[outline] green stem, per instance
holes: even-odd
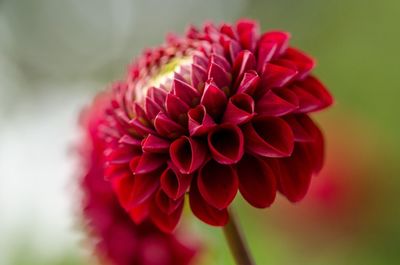
[[[235,215],[230,211],[230,219],[227,225],[223,228],[225,237],[231,251],[232,255],[233,255],[237,265],[255,265],[255,264],[248,250],[246,243],[235,218]]]

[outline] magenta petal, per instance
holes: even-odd
[[[204,105],[207,111],[211,116],[215,118],[222,114],[225,108],[227,101],[227,99],[225,93],[219,88],[213,84],[209,82],[208,82],[205,87],[201,100],[201,104]]]
[[[148,89],[147,96],[148,97],[150,97],[157,105],[162,106],[163,106],[164,103],[166,98],[167,94],[166,90],[160,88],[152,87]]]
[[[269,90],[257,101],[255,109],[258,114],[264,114],[270,116],[280,116],[285,115],[294,111],[299,107],[299,103],[297,98],[295,94],[288,89],[282,88],[275,91]]]
[[[163,153],[168,152],[170,143],[168,140],[161,138],[152,134],[150,134],[143,140],[142,144],[142,148],[143,152],[156,153]]]
[[[169,167],[162,174],[160,178],[161,186],[161,187],[164,191],[168,197],[175,200],[182,196],[187,190],[190,184],[192,177],[191,175],[187,174],[181,174]]]
[[[213,207],[221,210],[227,208],[232,201],[235,197],[237,192],[239,183],[237,175],[235,171],[231,166],[225,165],[220,164],[213,160],[211,160],[200,169],[197,180],[197,184],[200,192],[205,201]]]
[[[145,174],[156,170],[165,165],[166,161],[166,157],[164,154],[160,154],[150,153],[144,152],[140,157],[140,158],[135,166],[136,167],[131,167],[132,172],[135,174]]]
[[[270,31],[272,32],[267,32],[261,35],[259,42],[262,43],[273,43],[277,45],[276,52],[273,57],[276,57],[284,53],[286,50],[289,44],[290,34],[285,32],[277,31]],[[261,45],[259,46],[264,45],[266,44],[260,44]]]
[[[280,192],[291,202],[297,202],[304,198],[309,188],[312,175],[312,165],[311,163],[312,159],[306,149],[305,144],[301,143],[296,143],[292,156],[287,158],[282,159],[279,172],[280,172],[278,180]]]
[[[160,112],[156,117],[154,120],[154,124],[155,128],[160,135],[168,138],[173,139],[186,132],[186,129],[176,122],[171,119],[164,113]]]
[[[260,208],[265,208],[271,205],[275,199],[276,195],[276,180],[275,175],[272,169],[263,161],[259,158],[245,154],[242,159],[237,165],[237,172],[239,179],[239,190],[242,195],[249,203],[255,207]]]
[[[242,93],[241,94],[237,94],[231,97],[228,102],[225,112],[221,121],[225,123],[230,123],[239,125],[247,122],[253,118],[254,114],[254,101],[252,97],[246,94]]]
[[[218,87],[222,88],[227,87],[229,86],[231,81],[231,77],[229,73],[220,66],[215,63],[210,63],[209,67],[208,68],[208,79],[212,79],[216,84]]]
[[[180,197],[179,199],[175,200],[173,200],[169,197],[167,195],[162,189],[159,189],[155,196],[155,201],[159,209],[166,214],[172,214],[183,202],[184,197]]]
[[[219,126],[209,133],[208,138],[208,146],[210,151],[212,155],[215,160],[222,164],[233,164],[239,161],[243,155],[244,151],[244,138],[242,132],[239,127],[233,124],[226,123]]]
[[[265,69],[262,75],[262,86],[265,88],[269,88],[282,87],[289,83],[296,75],[297,71],[290,68],[278,65],[276,64],[268,63],[265,65]]]
[[[215,123],[213,119],[206,113],[206,108],[202,105],[198,105],[198,106],[192,109],[188,112],[188,125],[190,136],[196,136],[203,135],[207,133],[213,128],[215,127]]]
[[[190,107],[183,101],[178,97],[170,93],[170,94],[167,95],[165,103],[166,112],[167,112],[169,116],[177,122],[181,124],[186,125],[187,123],[187,111],[188,111]]]
[[[263,115],[255,118],[249,123],[244,126],[243,131],[245,136],[246,144],[245,146],[247,151],[266,157],[285,157],[290,156],[293,150],[294,142],[294,138],[293,133],[289,125],[282,119],[274,117],[270,117]]]
[[[172,90],[175,95],[185,102],[188,106],[193,106],[197,104],[200,97],[200,95],[198,91],[193,87],[185,82],[182,81],[177,79],[174,79],[173,84],[173,88]]]
[[[189,198],[190,206],[193,213],[201,220],[206,223],[210,225],[217,226],[223,226],[227,224],[229,218],[228,213],[226,209],[219,210],[213,207],[206,202],[202,197],[200,193],[196,184],[195,183],[190,187]]]
[[[136,138],[134,138],[131,136],[126,134],[124,135],[119,139],[119,143],[125,144],[127,145],[131,145],[135,147],[141,147],[141,140]]]
[[[250,71],[245,73],[236,91],[238,93],[245,93],[251,95],[255,92],[261,80],[256,71]]]
[[[152,203],[150,209],[150,216],[153,223],[162,231],[166,233],[172,233],[175,229],[178,224],[179,221],[181,216],[184,204],[182,199],[182,201],[179,205],[171,214],[167,214],[162,211],[159,208],[155,202]]]
[[[173,142],[170,147],[170,157],[172,161],[179,171],[183,174],[191,174],[201,166],[204,162],[206,158],[207,154],[207,149],[205,145],[199,141],[192,138],[185,136],[183,136]]]
[[[226,60],[226,58],[221,56],[217,54],[212,54],[211,57],[211,62],[216,64],[222,67],[224,70],[228,72],[231,71],[231,67],[230,63]]]

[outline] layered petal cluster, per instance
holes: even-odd
[[[304,53],[288,45],[290,34],[278,31],[259,33],[258,25],[254,21],[242,20],[233,25],[224,24],[217,26],[208,23],[200,29],[190,27],[184,37],[168,36],[166,43],[157,48],[148,50],[130,66],[126,80],[116,83],[111,89],[112,96],[102,127],[107,145],[105,149],[106,159],[106,178],[112,182],[121,203],[136,223],[149,216],[162,231],[172,231],[179,221],[183,207],[185,194],[189,193],[189,203],[193,213],[209,225],[222,226],[228,222],[227,208],[239,192],[253,207],[264,208],[272,204],[278,190],[292,202],[300,201],[306,194],[312,176],[322,168],[324,147],[322,133],[307,114],[326,108],[332,104],[333,99],[325,87],[317,78],[310,74],[315,64],[314,60]]]
[[[145,221],[139,225],[134,223],[126,212],[120,205],[109,182],[104,180],[104,160],[103,152],[104,144],[103,140],[98,133],[98,127],[99,115],[101,112],[101,105],[104,99],[98,99],[92,108],[84,113],[82,117],[82,123],[87,137],[80,147],[84,168],[81,180],[81,187],[83,195],[83,203],[82,208],[85,224],[90,235],[97,255],[103,264],[126,265],[188,265],[198,250],[195,245],[190,246],[171,234],[167,234],[163,233],[149,221]]]

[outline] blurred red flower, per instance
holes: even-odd
[[[84,166],[83,178],[81,180],[81,188],[83,192],[83,214],[85,219],[85,223],[94,243],[98,255],[105,264],[126,265],[188,265],[198,250],[197,247],[187,245],[172,234],[164,234],[148,220],[139,225],[135,224],[120,205],[117,198],[114,194],[110,183],[104,180],[104,156],[103,154],[104,142],[98,131],[99,120],[104,110],[104,103],[107,101],[105,96],[98,97],[92,107],[84,112],[82,116],[82,124],[86,135],[85,140],[81,146],[82,158]]]
[[[322,133],[314,122],[309,118],[308,113],[323,109],[332,104],[333,99],[322,83],[310,73],[315,64],[313,59],[297,49],[288,46],[289,33],[276,31],[259,34],[258,25],[252,21],[242,20],[232,26],[224,23],[218,27],[208,23],[200,30],[190,26],[185,37],[168,36],[166,43],[157,48],[146,51],[130,68],[126,80],[115,84],[111,90],[112,97],[101,127],[106,143],[106,178],[112,182],[120,201],[135,222],[139,223],[148,216],[161,230],[169,232],[176,227],[182,213],[185,192],[189,192],[190,207],[195,215],[208,224],[222,226],[228,222],[227,209],[239,190],[243,197],[254,207],[265,208],[273,203],[277,189],[292,202],[300,201],[307,192],[312,175],[322,169],[324,148]]]

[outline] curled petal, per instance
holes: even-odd
[[[221,36],[220,42],[221,41],[224,48],[224,52],[226,57],[229,58],[230,62],[234,62],[234,61],[238,54],[241,50],[240,44],[236,41],[232,39],[228,39]]]
[[[208,138],[208,146],[211,153],[214,159],[218,162],[222,164],[233,164],[239,161],[243,155],[244,151],[244,138],[242,132],[239,127],[233,124],[226,123],[219,126],[209,133]]]
[[[201,166],[205,161],[207,154],[207,149],[205,145],[199,141],[192,138],[185,136],[183,136],[173,142],[170,147],[170,158],[174,164],[182,174],[191,174]]]
[[[246,154],[237,165],[237,172],[239,179],[239,190],[242,195],[249,203],[255,207],[260,208],[265,208],[271,205],[275,199],[276,195],[276,180],[274,172],[268,164],[260,159],[254,156]]]
[[[212,54],[211,57],[211,62],[212,62],[222,67],[227,72],[231,70],[231,66],[229,62],[225,59],[227,58],[221,56],[217,54]]]
[[[146,97],[145,104],[145,108],[147,116],[150,120],[153,120],[156,116],[161,110],[161,107],[154,101],[149,97]]]
[[[155,196],[155,201],[159,209],[166,214],[172,214],[183,202],[184,197],[180,197],[179,199],[175,200],[174,200],[167,196],[167,194],[161,189],[159,189]]]
[[[237,56],[233,65],[233,73],[236,78],[235,83],[236,83],[240,82],[245,72],[247,72],[251,70],[255,70],[256,64],[256,60],[254,56],[251,52],[247,50],[243,50]]]
[[[202,91],[204,88],[205,81],[207,80],[207,71],[201,66],[196,64],[192,64],[191,78],[193,87],[199,91]]]
[[[278,180],[280,192],[291,202],[297,202],[304,198],[308,190],[310,183],[312,175],[312,159],[304,143],[296,143],[292,156],[281,160]]]
[[[204,92],[201,99],[201,104],[204,105],[208,113],[213,117],[217,117],[222,114],[225,108],[227,100],[225,93],[211,82],[208,82],[205,87]]]
[[[276,50],[276,51],[272,57],[276,57],[284,53],[288,47],[289,43],[290,35],[290,33],[278,31],[270,31],[272,32],[267,32],[261,35],[259,42],[260,42],[260,46],[265,45],[265,43],[273,43],[277,45]]]
[[[293,92],[298,96],[300,108],[299,108],[298,112],[308,112],[320,110],[325,108],[329,106],[333,103],[333,98],[326,88],[319,80],[311,76],[310,75],[293,88]]]
[[[166,111],[170,117],[176,121],[184,126],[187,124],[187,111],[188,111],[190,107],[183,101],[178,97],[170,93],[170,94],[167,95],[165,103]]]
[[[261,80],[256,71],[250,71],[245,73],[236,91],[238,93],[245,93],[251,95],[255,92]]]
[[[142,148],[143,152],[156,153],[163,153],[168,152],[170,143],[168,140],[161,138],[152,134],[149,134],[142,142]]]
[[[125,174],[125,175],[119,178],[114,178],[111,182],[113,188],[117,195],[119,201],[123,207],[123,208],[128,209],[128,207],[132,193],[134,185],[134,176],[131,174]]]
[[[136,118],[129,121],[129,124],[134,133],[138,135],[143,137],[150,133],[154,133],[154,130],[149,125],[142,122],[139,118]]]
[[[257,114],[264,114],[270,116],[282,116],[292,112],[299,107],[299,103],[296,95],[288,89],[282,88],[275,91],[269,89],[257,102],[255,107]]]
[[[125,144],[127,145],[131,145],[137,148],[140,147],[141,147],[141,140],[133,137],[129,135],[125,134],[119,139],[119,143]]]
[[[150,217],[153,223],[162,231],[166,233],[172,233],[176,227],[180,219],[182,213],[183,207],[184,204],[182,199],[182,201],[179,205],[171,214],[167,214],[161,210],[155,202],[152,203],[150,209]]]
[[[257,70],[261,73],[264,72],[266,64],[270,61],[276,52],[277,52],[278,44],[274,42],[270,42],[264,41],[266,42],[260,42],[258,50]]]
[[[297,74],[296,79],[302,79],[307,76],[314,67],[316,63],[315,62],[312,58],[300,51],[294,48],[290,47],[286,51],[283,56],[283,59],[286,59],[291,61],[295,64],[298,71],[298,76]]]
[[[146,219],[148,218],[149,214],[149,212],[150,200],[146,200],[146,201],[138,205],[127,210],[128,213],[131,218],[136,224],[140,224],[141,223]]]
[[[159,134],[165,137],[172,139],[177,137],[182,134],[186,133],[186,129],[176,122],[169,118],[166,114],[162,112],[158,114],[154,120],[154,124],[155,128]]]
[[[206,108],[202,105],[198,105],[198,106],[192,109],[188,112],[188,124],[189,132],[191,136],[196,136],[203,135],[207,133],[213,128],[215,127],[215,123],[213,119],[206,112]]]
[[[145,201],[150,198],[151,195],[156,191],[159,186],[159,171],[154,171],[149,173],[134,174],[134,180],[131,194],[130,194],[128,207],[133,207],[137,206]],[[137,157],[131,161],[130,166],[133,171],[137,171],[136,170],[139,165],[141,158]]]
[[[246,142],[246,150],[252,153],[267,157],[285,157],[290,156],[293,150],[294,142],[294,138],[293,133],[289,125],[283,120],[279,118],[262,115],[255,118],[249,123],[244,126],[243,131]]]
[[[167,157],[163,154],[150,153],[146,152],[140,156],[131,161],[130,166],[131,169],[134,174],[144,174],[149,173],[158,169],[164,165],[165,165]]]
[[[213,207],[221,210],[226,208],[232,201],[235,197],[238,189],[238,179],[237,175],[235,171],[231,166],[225,165],[220,164],[213,160],[211,160],[200,169],[197,180],[197,184],[200,192],[205,201]]]
[[[173,90],[172,88],[173,93],[187,104],[187,105],[192,106],[197,104],[200,97],[200,95],[198,91],[193,87],[185,82],[182,81],[178,79],[174,79],[173,84]]]
[[[215,63],[211,62],[208,68],[208,79],[213,79],[217,86],[221,88],[228,87],[231,81],[231,77],[229,73],[220,66]]]
[[[210,225],[217,226],[223,226],[227,224],[229,218],[228,213],[226,209],[219,210],[213,207],[206,202],[202,197],[200,193],[196,184],[192,185],[191,186],[189,194],[189,201],[192,212],[201,220],[206,223]]]
[[[254,115],[254,101],[252,97],[246,94],[242,93],[241,94],[237,94],[231,97],[228,102],[225,112],[222,119],[222,122],[236,124],[240,125],[249,121]]]
[[[253,51],[255,48],[259,33],[259,28],[258,24],[254,21],[245,19],[242,19],[236,23],[236,27],[239,37],[240,42],[243,48],[243,49],[247,49]]]
[[[147,97],[149,97],[157,104],[161,107],[164,104],[167,94],[166,90],[164,89],[154,87],[150,87],[147,93]]]
[[[191,175],[187,174],[180,174],[170,167],[168,167],[162,174],[160,178],[161,186],[162,190],[163,189],[167,196],[174,200],[175,200],[182,196],[187,190],[190,184],[192,177]]]
[[[287,67],[278,65],[277,64],[267,63],[265,67],[264,71],[262,75],[262,84],[263,88],[271,88],[282,87],[289,83],[297,74],[297,71]]]

